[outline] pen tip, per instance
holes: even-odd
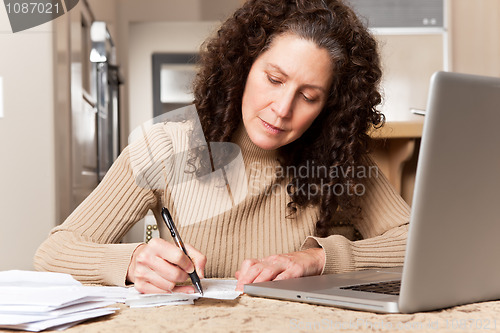
[[[196,283],[196,287],[199,293],[203,296],[204,294],[201,284],[202,283]]]

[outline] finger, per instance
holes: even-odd
[[[179,248],[175,245],[164,240],[160,238],[155,238],[150,241],[152,244],[152,249],[158,256],[162,258],[166,261],[177,266],[181,269],[187,273],[192,273],[195,268],[193,263],[189,257]]]
[[[254,279],[253,283],[268,281],[275,279],[278,275],[286,271],[288,266],[288,262],[287,258],[281,255],[275,255],[264,258],[260,263],[263,267],[259,275]]]
[[[252,259],[247,259],[242,263],[240,271],[238,278],[237,286],[236,290],[242,291],[245,284],[252,283],[257,276],[262,272],[263,266],[258,260]]]
[[[159,256],[164,253],[157,253],[162,251],[153,248],[153,250],[143,251],[138,255],[136,260],[138,268],[145,267],[154,272],[163,278],[170,281],[175,282],[182,282],[187,280],[188,276],[186,272],[181,268],[177,265],[168,261],[163,257]],[[143,275],[152,276],[149,271],[144,269],[142,272]],[[180,249],[174,248],[172,250],[178,251]],[[164,287],[161,285],[156,285],[162,288]],[[178,255],[185,255],[183,253]]]
[[[189,285],[185,286],[176,286],[176,283],[171,280],[162,276],[156,271],[142,267],[139,269],[143,269],[149,271],[143,274],[139,273],[136,280],[135,286],[138,291],[145,293],[160,293],[179,292],[191,294],[195,292],[194,287]],[[172,269],[181,272],[181,277],[183,274],[184,278],[179,282],[184,282],[187,278],[187,274],[174,265],[170,265]],[[168,274],[172,274],[170,271]],[[161,259],[161,261],[166,262]]]
[[[192,261],[184,252],[184,251],[179,248],[176,247],[171,249],[167,252],[164,252],[162,255],[163,258],[170,263],[174,264],[187,273],[191,273],[195,271],[195,267]]]
[[[178,266],[162,259],[163,258],[155,257],[155,263],[152,267],[153,271],[157,273],[160,277],[167,281],[177,283],[181,283],[187,281],[189,278],[189,274]]]
[[[261,282],[270,281],[272,280],[281,273],[283,272],[283,268],[282,270],[281,267],[268,266],[264,265],[259,275],[255,277],[255,278],[252,283],[256,283]]]
[[[185,282],[188,278],[188,274],[175,265],[172,264],[157,256],[144,256],[142,253],[138,256],[135,274],[136,278],[134,282],[139,284],[144,283],[148,283],[163,291],[169,291],[173,289],[177,282]]]
[[[300,275],[298,274],[293,274],[293,272],[286,270],[277,275],[273,280],[274,281],[284,280],[294,278],[300,277]]]
[[[146,294],[155,294],[160,293],[158,294],[165,293],[171,293],[171,291],[170,290],[166,290],[159,288],[145,280],[137,280],[134,285],[134,288],[141,293]]]
[[[192,286],[186,285],[188,286],[176,286],[172,289],[172,293],[173,292],[183,293],[192,294],[196,292],[194,287]]]
[[[136,277],[134,285],[135,289],[142,293],[170,293],[175,286],[175,282],[165,281],[158,274],[147,267],[139,265],[135,273]]]
[[[178,286],[174,283],[163,278],[153,273],[155,275],[149,275],[145,278],[141,278],[136,286],[135,285],[136,289],[144,293],[168,293],[175,292],[186,293],[191,294],[196,292],[193,286],[187,285]]]
[[[198,274],[200,278],[204,278],[204,270],[206,265],[207,259],[205,255],[189,244],[186,243],[185,246],[190,258],[191,258],[194,264],[196,271]]]
[[[275,266],[281,268],[281,272],[274,277],[273,280],[283,280],[287,279],[300,277],[305,275],[305,271],[304,267],[300,263],[299,259],[304,256],[301,252],[296,252],[296,253],[273,256],[269,257]]]
[[[250,268],[251,267],[256,264],[259,263],[259,260],[255,259],[247,259],[242,262],[239,272],[239,275],[242,276],[246,275],[247,272]]]
[[[140,292],[146,294],[160,294],[164,293],[166,294],[174,292],[178,293],[182,293],[191,294],[195,293],[195,290],[193,286],[176,286],[171,290],[166,290],[159,288],[156,286],[146,281],[142,281],[144,282],[138,282],[138,283],[134,285],[135,289]]]

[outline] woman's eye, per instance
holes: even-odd
[[[315,102],[318,99],[316,98],[308,97],[307,95],[302,93],[303,98],[306,102],[311,103]]]
[[[268,75],[267,77],[270,83],[275,84],[282,84],[282,83],[279,79],[273,78],[274,77]]]

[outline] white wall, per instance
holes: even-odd
[[[442,34],[395,34],[393,35],[377,35],[376,37],[379,42],[383,71],[382,85],[383,103],[381,110],[390,121],[398,121],[407,119],[411,108],[426,109],[430,77],[436,71],[443,70],[445,65],[444,38]]]
[[[152,119],[153,115],[152,70],[152,54],[156,52],[176,53],[189,52],[197,52],[202,42],[218,27],[218,23],[214,22],[158,22],[156,23],[132,23],[129,27],[129,64],[128,68],[129,78],[128,86],[129,106],[129,127],[131,131],[146,121]]]
[[[55,224],[55,190],[54,151],[54,113],[53,102],[54,98],[53,81],[52,22],[22,32],[12,33],[4,5],[0,5],[0,75],[3,79],[4,109],[4,117],[0,119],[0,270],[11,269],[32,269],[32,259],[37,247],[47,236],[49,231]]]
[[[473,74],[491,76],[500,76],[500,1],[496,0],[448,0],[450,3],[450,18],[452,69],[454,71]]]

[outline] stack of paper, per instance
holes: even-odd
[[[117,302],[124,302],[128,292],[125,288],[85,287],[69,275],[58,273],[21,271],[5,271],[0,273],[0,328],[17,329],[31,331],[40,331],[46,329],[63,329],[74,325],[88,319],[111,314],[115,312],[116,308],[109,308],[108,306]]]

